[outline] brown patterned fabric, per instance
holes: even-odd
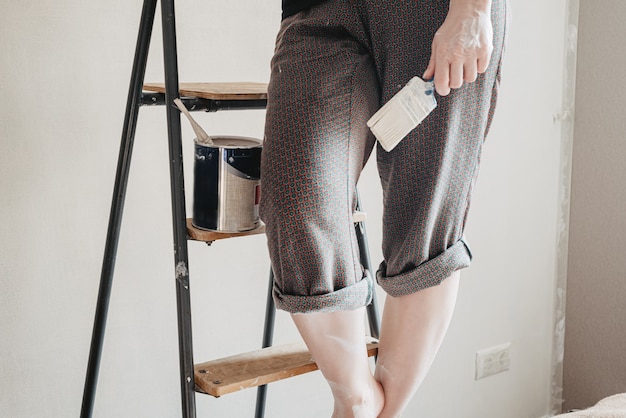
[[[262,184],[261,217],[267,225],[268,245],[275,275],[274,296],[278,308],[291,312],[306,312],[356,309],[370,302],[373,281],[361,266],[351,217],[355,207],[356,182],[376,142],[365,124],[370,116],[414,76],[424,72],[428,63],[433,35],[445,18],[449,2],[440,0],[330,0],[283,20],[277,39],[269,90],[266,130],[261,170]],[[506,0],[493,0],[492,12],[494,31],[494,51],[489,69],[474,82],[438,99],[438,107],[390,153],[377,147],[377,163],[383,190],[383,260],[377,274],[378,283],[392,296],[408,294],[438,284],[453,272],[469,265],[471,254],[463,234],[472,188],[478,172],[481,149],[493,115],[500,78],[501,57],[504,46]]]

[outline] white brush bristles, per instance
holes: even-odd
[[[383,148],[389,152],[412,130],[420,124],[432,111],[438,105],[434,96],[434,87],[432,82],[426,82],[418,77],[414,77],[408,83],[368,120],[367,124]]]

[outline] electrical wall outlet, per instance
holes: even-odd
[[[476,367],[475,380],[478,380],[482,378],[509,370],[510,366],[510,350],[511,342],[481,350],[476,353]]]

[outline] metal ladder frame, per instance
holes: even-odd
[[[181,400],[183,418],[196,418],[191,312],[188,264],[188,255],[180,112],[173,106],[173,100],[179,97],[179,89],[174,0],[161,0],[161,8],[163,35],[163,51],[165,75],[165,94],[142,92],[150,42],[153,30],[157,0],[144,0],[138,33],[126,108],[103,260],[81,409],[81,418],[88,418],[92,416],[94,404],[116,257],[139,108],[143,105],[166,105],[170,167],[171,196],[178,326]],[[267,100],[236,100],[220,101],[195,98],[182,98],[189,109],[209,111],[264,108]],[[270,270],[270,283],[267,302],[262,347],[269,347],[272,343],[275,313],[275,307],[271,296],[273,275]],[[361,221],[355,224],[362,265],[372,272],[365,227]],[[377,302],[375,297],[367,308],[371,336],[379,338],[379,324]],[[259,386],[257,394],[255,417],[260,418],[264,416],[267,386]]]

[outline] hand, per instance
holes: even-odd
[[[440,95],[445,96],[449,94],[451,89],[460,88],[464,82],[470,83],[476,80],[477,74],[486,72],[493,48],[493,29],[490,17],[489,7],[478,7],[465,4],[457,6],[451,3],[448,14],[444,22],[434,36],[430,61],[428,66],[423,76],[425,80],[434,79],[435,88]]]

